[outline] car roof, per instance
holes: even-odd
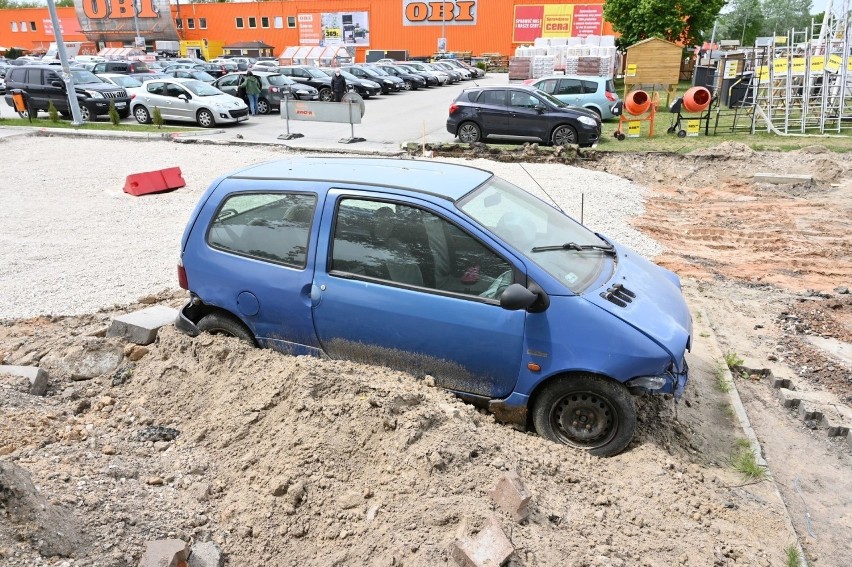
[[[299,157],[254,165],[230,174],[228,178],[247,179],[301,179],[313,181],[325,181],[396,188],[440,197],[454,202],[494,176],[491,172],[473,167],[440,162],[388,158],[322,157]]]

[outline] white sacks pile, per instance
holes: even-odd
[[[553,70],[564,70],[565,74],[574,75],[586,75],[610,77],[614,75],[614,71],[619,59],[615,45],[614,36],[590,36],[585,37],[543,38],[536,39],[533,46],[520,46],[516,48],[515,55],[525,57],[548,56],[553,59]],[[533,63],[533,73],[537,67]],[[546,65],[542,61],[541,66]]]

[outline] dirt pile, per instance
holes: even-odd
[[[778,562],[784,542],[784,526],[766,486],[735,487],[740,482],[721,469],[709,469],[690,462],[691,448],[668,404],[641,404],[642,427],[630,450],[614,459],[599,459],[493,422],[493,418],[430,385],[431,381],[375,367],[280,354],[251,348],[231,339],[208,336],[192,339],[166,328],[148,354],[136,363],[124,362],[117,373],[127,380],[115,385],[112,375],[79,382],[53,381],[47,399],[21,395],[0,398],[0,410],[19,433],[4,438],[6,457],[29,471],[45,500],[72,508],[90,544],[71,553],[84,565],[135,565],[147,540],[171,537],[219,542],[232,564],[305,565],[452,565],[447,546],[457,537],[474,534],[496,516],[516,550],[510,565],[550,565],[567,562],[578,565],[770,565]],[[503,472],[516,469],[532,496],[530,520],[520,525],[498,509],[488,495]],[[53,357],[73,352],[103,323],[101,316],[51,321]],[[0,543],[5,564],[39,564],[31,539],[20,532]],[[22,356],[26,349],[44,346],[30,339],[26,348],[12,350],[9,356]],[[164,427],[178,432],[155,440],[150,434]]]

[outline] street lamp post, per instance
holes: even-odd
[[[83,122],[81,113],[67,55],[64,44],[64,41],[55,5],[54,0],[47,0],[48,9],[54,31],[54,35],[56,43],[62,71],[62,78],[66,87],[66,94],[68,98],[69,109],[72,117],[72,126],[81,126]]]

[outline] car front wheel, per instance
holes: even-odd
[[[241,322],[229,314],[215,312],[202,317],[197,324],[197,328],[203,332],[231,336],[247,342],[256,346],[254,337],[250,330]]]
[[[84,122],[88,122],[92,120],[93,115],[89,108],[85,105],[81,103],[80,108],[81,118]]]
[[[479,141],[481,137],[481,130],[478,125],[472,122],[463,122],[458,129],[457,136],[460,141],[464,143],[471,143]]]
[[[151,121],[151,117],[146,107],[139,105],[133,109],[133,113],[138,123],[143,124],[147,124]]]
[[[617,454],[627,447],[633,437],[636,426],[636,411],[632,397],[624,385],[600,376],[589,374],[575,374],[563,377],[547,385],[536,400],[532,412],[533,422],[538,433],[553,441],[588,451],[592,455],[605,457]]]
[[[408,91],[412,90],[413,86],[413,85],[411,80],[405,80],[403,86],[404,90]]]
[[[213,114],[209,110],[205,109],[200,109],[197,114],[197,122],[201,127],[208,128],[215,126],[215,120]]]
[[[332,90],[329,88],[322,88],[319,92],[319,100],[326,102],[330,102],[334,99]]]
[[[577,144],[578,137],[575,129],[568,125],[560,125],[553,131],[551,139],[553,145],[559,146],[571,144]]]

